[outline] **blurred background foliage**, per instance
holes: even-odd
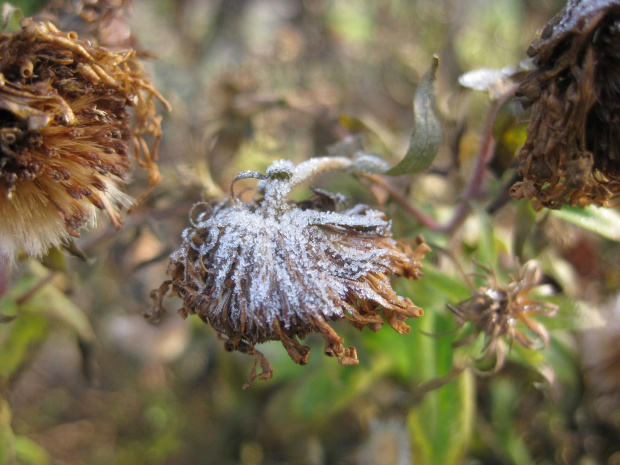
[[[177,246],[192,202],[225,196],[232,179],[241,170],[264,170],[274,159],[289,158],[296,162],[324,154],[347,135],[361,134],[365,151],[378,154],[393,165],[406,153],[413,122],[411,99],[434,53],[440,58],[436,96],[444,137],[435,164],[423,174],[388,179],[404,199],[443,224],[451,218],[474,166],[490,104],[489,94],[459,87],[459,75],[480,68],[501,68],[518,64],[537,32],[565,3],[560,0],[134,0],[131,25],[142,46],[159,57],[148,65],[153,79],[174,110],[164,116],[160,164],[164,180],[116,233],[104,223],[75,242],[87,258],[83,261],[63,251],[53,251],[40,262],[24,260],[2,276],[0,308],[0,462],[35,465],[318,464],[620,464],[620,308],[619,225],[617,211],[565,209],[560,212],[534,212],[526,202],[500,201],[515,172],[513,156],[524,140],[527,116],[511,99],[500,108],[492,130],[497,143],[484,196],[476,200],[463,224],[449,232],[433,232],[416,220],[380,186],[362,178],[332,176],[320,181],[320,186],[385,210],[393,221],[396,238],[423,234],[434,249],[424,262],[425,277],[419,282],[396,281],[398,291],[426,310],[407,337],[385,328],[377,334],[340,325],[337,331],[358,348],[360,365],[346,368],[323,356],[319,338],[308,337],[312,350],[308,366],[294,365],[278,342],[260,348],[275,366],[275,378],[241,390],[253,361],[243,354],[225,352],[211,329],[193,317],[185,321],[172,311],[155,327],[141,317],[151,304],[149,294],[165,277],[167,257]],[[548,347],[540,352],[514,344],[501,371],[489,376],[471,369],[481,353],[483,340],[453,349],[452,344],[473,331],[467,324],[462,329],[447,308],[472,296],[464,275],[480,272],[474,261],[492,270],[506,284],[520,263],[536,258],[543,270],[545,298],[559,305],[558,315],[540,319],[551,333]],[[44,1],[13,1],[27,16],[36,13]],[[138,196],[147,184],[146,175],[136,170],[130,192]]]

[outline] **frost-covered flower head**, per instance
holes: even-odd
[[[390,326],[404,335],[410,331],[405,319],[422,315],[423,311],[408,299],[397,295],[391,287],[389,276],[393,274],[417,280],[422,276],[419,261],[430,248],[420,240],[415,250],[391,238],[390,223],[381,212],[362,205],[340,211],[341,198],[321,191],[315,191],[316,197],[308,202],[296,203],[289,200],[288,195],[293,187],[320,172],[351,167],[351,159],[336,157],[314,158],[296,166],[286,159],[273,163],[264,175],[254,172],[241,172],[235,180],[260,177],[257,200],[244,204],[234,197],[200,214],[192,226],[184,230],[182,247],[172,254],[168,272],[172,278],[155,291],[156,313],[161,310],[161,300],[172,285],[172,292],[183,300],[182,316],[197,314],[227,340],[225,348],[253,354],[262,367],[261,380],[272,377],[272,367],[253,346],[269,340],[280,340],[295,363],[306,364],[310,349],[297,341],[312,332],[319,332],[325,339],[325,355],[337,357],[341,364],[354,365],[358,363],[355,348],[343,346],[343,340],[327,322],[345,318],[360,330],[365,326],[377,332],[383,324],[382,313]],[[257,377],[254,367],[247,386]]]

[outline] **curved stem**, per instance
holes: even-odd
[[[433,230],[439,230],[442,226],[434,220],[435,219],[424,213],[411,204],[405,196],[401,193],[391,184],[388,181],[385,177],[378,175],[361,172],[357,174],[366,178],[375,184],[383,188],[403,209],[417,220],[424,226]]]

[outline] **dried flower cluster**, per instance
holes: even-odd
[[[525,178],[512,187],[511,195],[518,199],[525,197],[532,199],[535,208],[560,208],[564,204],[583,206],[593,204],[608,206],[618,204],[620,191],[620,1],[570,0],[565,8],[547,24],[538,40],[533,43],[528,51],[536,67],[521,85],[518,91],[525,107],[533,107],[526,141],[519,154],[519,173]]]
[[[358,363],[355,348],[346,346],[327,321],[346,319],[357,328],[367,327],[377,332],[383,324],[381,312],[391,327],[405,335],[410,329],[404,320],[422,315],[423,311],[408,299],[398,296],[391,287],[389,275],[418,279],[422,276],[420,261],[430,248],[420,239],[415,250],[391,238],[390,225],[383,213],[361,205],[339,212],[339,198],[316,190],[316,199],[296,204],[288,199],[289,192],[296,185],[323,171],[350,167],[352,162],[348,158],[326,157],[313,159],[295,166],[288,160],[277,161],[269,167],[265,176],[255,172],[243,172],[235,179],[260,178],[258,199],[244,204],[234,197],[200,214],[194,224],[183,232],[183,246],[172,255],[168,273],[172,278],[152,294],[156,301],[155,314],[162,312],[161,300],[170,289],[183,300],[180,315],[196,314],[215,329],[226,341],[226,348],[254,355],[255,363],[247,386],[257,377],[268,380],[272,375],[272,368],[262,354],[255,349],[255,344],[279,339],[295,363],[306,364],[310,349],[297,341],[312,332],[319,332],[325,340],[325,355],[337,357],[341,364],[354,365]],[[258,377],[255,370],[258,361],[263,372]]]
[[[483,361],[495,356],[495,363],[491,373],[497,372],[503,365],[506,357],[504,339],[508,339],[509,346],[515,340],[524,347],[531,348],[540,342],[544,348],[548,342],[548,333],[543,325],[533,320],[529,315],[553,315],[558,308],[553,304],[527,297],[531,290],[536,287],[539,280],[539,269],[534,262],[528,262],[518,270],[517,276],[508,284],[500,286],[495,275],[489,270],[484,269],[488,277],[486,285],[478,288],[472,297],[455,305],[446,305],[456,318],[459,325],[463,327],[468,321],[474,325],[474,330],[471,335],[455,342],[454,348],[472,343],[480,334],[484,334],[484,344],[481,357],[476,361]],[[518,327],[519,322],[531,333],[531,337]]]
[[[132,200],[121,190],[132,163],[128,152],[132,143],[134,155],[139,165],[147,170],[152,184],[159,182],[159,174],[154,160],[158,141],[161,136],[160,119],[155,112],[155,99],[163,100],[143,73],[133,50],[111,51],[78,38],[75,32],[61,32],[49,21],[38,22],[25,17],[19,31],[0,34],[0,207],[0,255],[12,257],[19,249],[35,257],[72,236],[79,236],[79,228],[94,224],[97,209],[104,210],[116,228],[122,225],[119,206],[128,206]],[[153,135],[155,142],[151,151],[143,138],[145,134]]]

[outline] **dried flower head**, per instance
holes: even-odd
[[[74,32],[63,33],[49,21],[39,22],[25,17],[19,31],[0,34],[0,202],[0,254],[11,257],[18,250],[37,256],[71,236],[79,236],[79,228],[94,224],[97,209],[104,210],[116,228],[122,224],[118,206],[128,206],[131,200],[121,189],[132,163],[128,151],[132,141],[136,161],[148,171],[151,183],[156,184],[160,178],[154,160],[158,141],[161,136],[160,121],[155,112],[155,98],[161,98],[138,66],[133,50],[111,51],[78,39]],[[154,135],[155,143],[151,152],[143,137],[144,133]],[[134,111],[134,122],[129,109]]]
[[[155,315],[162,311],[161,300],[170,289],[183,300],[180,315],[196,314],[215,329],[226,341],[226,348],[254,355],[255,363],[247,386],[257,377],[255,364],[259,361],[263,371],[258,377],[265,380],[272,376],[272,368],[262,354],[255,349],[255,344],[279,339],[295,363],[306,364],[309,356],[309,347],[301,345],[298,340],[313,332],[319,332],[325,340],[325,355],[337,357],[341,364],[354,365],[358,363],[355,348],[344,348],[343,341],[327,322],[346,319],[357,328],[367,327],[377,332],[383,324],[382,313],[390,326],[404,335],[411,330],[404,320],[422,315],[423,311],[408,299],[398,296],[391,287],[389,275],[418,279],[422,276],[420,261],[430,248],[421,240],[413,251],[406,245],[391,238],[390,223],[381,212],[360,205],[339,212],[339,197],[316,190],[316,198],[308,202],[294,203],[287,198],[293,187],[322,171],[352,167],[350,159],[337,157],[313,158],[296,166],[288,160],[277,161],[267,169],[266,175],[254,172],[243,172],[234,179],[260,178],[258,199],[244,204],[234,197],[199,215],[196,222],[183,232],[183,246],[172,255],[168,273],[172,278],[152,294],[156,301]]]
[[[567,6],[547,24],[540,37],[529,48],[528,53],[537,68],[524,80],[518,91],[525,107],[533,107],[526,141],[519,154],[519,173],[525,178],[511,187],[511,195],[518,199],[525,197],[532,199],[535,208],[561,208],[562,204],[583,206],[593,204],[608,206],[617,204],[620,197],[620,63],[620,2],[616,0],[569,0]]]
[[[553,304],[527,297],[531,290],[537,286],[540,274],[539,269],[534,262],[529,262],[518,269],[517,275],[507,285],[500,285],[492,271],[484,268],[487,278],[487,284],[477,289],[472,297],[455,305],[446,305],[456,318],[460,327],[469,322],[474,325],[474,331],[468,336],[454,343],[454,348],[472,343],[480,334],[484,334],[484,344],[481,357],[475,361],[483,361],[495,356],[495,364],[490,373],[496,373],[503,365],[506,357],[504,339],[508,339],[509,347],[515,341],[527,348],[532,348],[538,343],[545,347],[548,342],[548,334],[544,326],[530,318],[531,315],[553,315],[558,308]],[[529,335],[516,325],[520,324],[525,327]]]

